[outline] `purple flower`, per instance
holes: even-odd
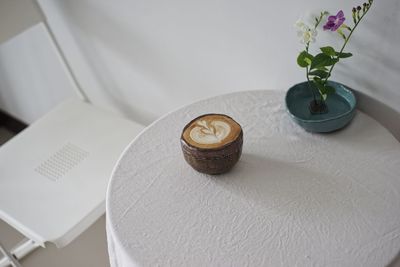
[[[342,10],[340,10],[337,14],[336,16],[330,16],[329,15],[328,20],[326,23],[323,27],[324,30],[328,30],[335,31],[342,25],[345,20],[344,14]]]

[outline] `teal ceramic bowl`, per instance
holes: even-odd
[[[313,98],[308,86],[307,82],[300,83],[293,86],[287,91],[285,100],[287,109],[290,115],[294,121],[306,130],[310,132],[326,133],[335,131],[340,129],[347,125],[354,117],[356,109],[356,99],[353,93],[345,85],[332,81],[327,83],[335,88],[335,93],[329,95],[326,102],[328,107],[328,112],[321,114],[312,114],[309,110],[309,103]]]

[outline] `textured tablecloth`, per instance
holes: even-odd
[[[272,91],[255,91],[229,94],[196,103],[166,115],[152,125],[133,141],[120,160],[109,185],[107,199],[107,230],[111,266],[284,266],[385,266],[400,251],[400,145],[391,134],[373,119],[359,111],[348,128],[329,134],[311,134],[294,124],[284,109],[284,92]],[[192,118],[205,113],[226,113],[242,125],[244,132],[244,142],[242,158],[231,172],[220,176],[209,176],[195,172],[183,159],[179,141],[182,129]]]

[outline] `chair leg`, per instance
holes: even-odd
[[[40,245],[32,240],[28,239],[24,239],[11,250],[11,252],[7,251],[1,243],[0,244],[0,251],[4,254],[4,258],[0,259],[0,267],[7,267],[11,265],[11,266],[16,267],[21,267],[21,264],[17,261],[19,260],[33,251],[37,248],[41,246]]]
[[[6,258],[1,259],[0,264],[0,266],[9,266],[10,264],[14,267],[21,267],[21,266],[17,260],[11,253],[7,251],[1,243],[0,244],[0,251],[2,252],[5,257]]]

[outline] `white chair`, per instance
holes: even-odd
[[[58,247],[63,247],[72,241],[100,217],[105,211],[105,195],[109,177],[120,155],[133,138],[142,130],[143,126],[119,117],[78,100],[69,100],[59,106],[6,143],[0,147],[0,218],[22,233],[27,239],[21,243],[9,253],[0,262],[0,266],[7,266],[12,263],[11,254],[18,260],[37,247],[44,246],[46,242],[52,242]]]
[[[0,218],[22,233],[26,238],[9,252],[0,244],[0,251],[6,257],[0,258],[0,267],[12,265],[17,267],[21,265],[17,261],[41,245],[43,247],[50,241],[60,248],[68,244],[84,231],[105,212],[105,194],[110,175],[120,155],[133,138],[142,130],[144,126],[112,114],[87,103],[88,100],[51,30],[39,8],[34,1],[16,0],[8,0],[0,3],[1,18],[0,29],[0,42],[38,23],[44,24],[66,70],[66,74],[71,79],[74,88],[81,100],[70,100],[66,101],[35,122],[19,134],[0,147]],[[30,8],[32,17],[22,18],[13,13],[19,13],[22,8],[25,15]]]

